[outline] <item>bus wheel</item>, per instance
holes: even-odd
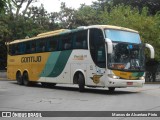
[[[41,82],[42,87],[47,87],[47,83],[43,82]]]
[[[85,87],[85,81],[84,77],[82,73],[79,73],[78,81],[79,89],[80,92],[84,92],[85,88],[84,85]]]
[[[109,92],[114,92],[115,91],[115,87],[109,87],[108,90],[109,88]]]
[[[29,76],[28,78],[28,73],[26,72],[24,72],[23,77],[23,82],[25,86],[29,86],[30,85]]]
[[[55,83],[49,83],[50,88],[51,87],[53,87],[57,84]]]
[[[19,85],[23,85],[23,82],[22,77],[20,72],[17,72],[16,77],[17,82]]]

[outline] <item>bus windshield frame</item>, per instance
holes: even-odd
[[[141,42],[139,34],[135,32],[125,31],[120,30],[106,29],[105,32],[106,37],[110,39],[112,39],[111,40],[113,44],[113,51],[112,53],[107,55],[107,66],[108,68],[113,70],[128,71],[144,71],[145,69],[145,65],[144,46]]]

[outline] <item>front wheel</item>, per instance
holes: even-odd
[[[115,91],[115,87],[109,87],[108,90],[109,88],[109,92],[114,92]]]
[[[78,79],[79,90],[80,92],[84,92],[85,88],[84,85],[85,87],[85,79],[82,73],[80,73]]]

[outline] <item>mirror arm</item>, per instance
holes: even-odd
[[[147,43],[146,42],[145,47],[146,47],[150,49],[150,55],[151,59],[154,59],[155,57],[155,52],[153,46]]]

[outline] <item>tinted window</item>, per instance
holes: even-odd
[[[47,48],[46,47],[46,40],[45,39],[48,39],[46,38],[44,39],[42,39],[38,40],[37,43],[37,52],[45,52]]]
[[[93,60],[97,66],[104,68],[106,67],[106,61],[105,46],[104,39],[103,35],[102,30],[98,29],[90,29],[90,52]]]
[[[35,53],[36,51],[36,41],[31,41],[30,44],[31,48],[30,53]]]
[[[25,53],[27,54],[31,53],[31,49],[30,42],[24,42],[25,46]]]
[[[68,35],[63,35],[61,38],[61,45],[60,50],[68,50],[72,49],[72,35],[70,34],[66,34]]]
[[[80,31],[75,33],[74,36],[74,49],[87,49],[88,48],[87,45],[87,30],[83,31]]]
[[[51,37],[49,41],[48,42],[48,46],[47,51],[53,51],[57,50],[58,46],[58,37]]]

